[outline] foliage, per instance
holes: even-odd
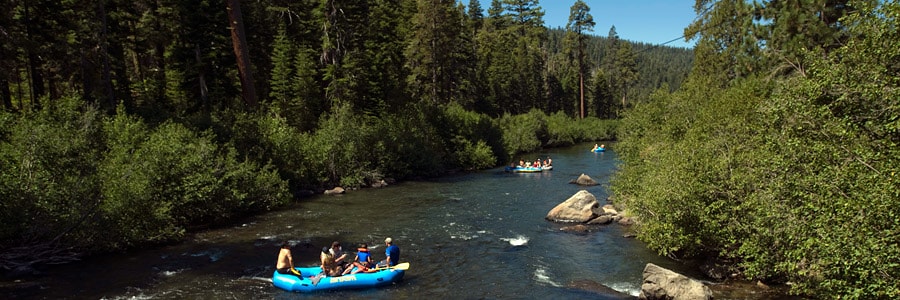
[[[265,0],[240,3],[246,41],[240,41],[250,56],[239,69],[228,30],[228,9],[211,1],[55,1],[13,1],[0,15],[4,41],[0,47],[0,103],[0,177],[0,241],[4,247],[26,246],[37,241],[50,240],[89,251],[106,251],[180,239],[189,229],[213,226],[283,204],[303,191],[335,186],[362,187],[388,177],[401,179],[441,175],[449,170],[490,168],[510,159],[515,154],[590,140],[614,138],[615,120],[610,120],[620,108],[597,100],[584,120],[573,120],[577,82],[574,61],[562,59],[562,29],[546,29],[538,0],[496,0],[484,16],[476,0],[469,3],[469,11],[459,2],[420,0],[303,0],[299,1]],[[666,73],[679,86],[690,50],[660,51],[663,47],[648,50],[658,71],[674,60],[680,66]],[[598,66],[603,39],[582,34],[584,66]],[[636,82],[636,90],[657,89],[661,74],[650,87]],[[268,80],[241,83],[239,74]],[[243,99],[261,98],[259,105],[245,105]],[[583,67],[585,75],[602,69]],[[593,92],[596,97],[619,94]]]
[[[503,132],[502,138],[508,157],[513,157],[516,153],[532,152],[538,150],[542,144],[542,140],[546,140],[546,115],[536,109],[527,114],[517,115],[504,115],[498,120],[499,126]]]
[[[0,111],[3,123],[0,146],[0,207],[0,244],[9,246],[59,240],[68,243],[76,243],[83,234],[78,227],[95,213],[99,198],[96,170],[103,146],[102,140],[97,138],[101,136],[102,116],[93,106],[83,106],[83,102],[67,98],[60,102],[51,103],[31,116],[15,115]]]
[[[484,169],[498,165],[498,159],[505,161],[506,156],[503,147],[499,142],[501,138],[501,132],[495,125],[492,119],[483,114],[467,111],[457,104],[451,104],[442,108],[440,116],[433,121],[434,125],[445,142],[445,148],[451,156],[450,160],[455,166],[469,170]]]
[[[823,298],[888,299],[900,296],[900,263],[898,204],[900,186],[896,179],[900,133],[898,122],[900,36],[896,29],[900,6],[897,2],[852,1],[854,10],[841,20],[840,36],[847,37],[841,46],[808,44],[806,50],[797,50],[789,37],[779,37],[778,47],[805,65],[796,72],[782,72],[778,64],[754,72],[762,76],[748,76],[747,69],[694,70],[688,82],[675,92],[657,91],[649,103],[638,105],[622,119],[617,148],[624,165],[611,184],[618,200],[640,219],[639,235],[649,246],[666,255],[712,255],[738,262],[748,278],[777,282],[792,281],[792,292]],[[709,52],[698,44],[697,61],[763,61],[774,58],[724,48]],[[709,32],[709,41],[740,40],[720,33],[743,34],[734,27]],[[788,24],[771,24],[775,28]]]
[[[289,196],[285,184],[270,167],[260,167],[252,163],[238,161],[234,151],[217,145],[209,134],[198,134],[176,123],[166,123],[157,128],[150,128],[140,120],[125,113],[122,105],[115,116],[105,119],[94,108],[73,97],[46,107],[34,118],[5,119],[9,127],[0,146],[4,179],[0,189],[4,211],[2,239],[5,245],[24,245],[53,241],[65,248],[72,247],[86,252],[101,251],[177,239],[191,226],[216,224],[285,204]]]

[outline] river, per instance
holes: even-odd
[[[604,204],[608,194],[607,184],[618,164],[614,145],[604,153],[589,152],[590,143],[572,147],[553,149],[522,156],[527,159],[552,157],[554,169],[548,172],[523,174],[507,173],[500,168],[424,181],[403,182],[385,188],[350,191],[343,195],[306,198],[287,208],[250,218],[235,226],[194,233],[181,244],[89,258],[80,262],[43,269],[44,275],[17,281],[10,298],[58,299],[63,298],[96,299],[254,299],[473,298],[532,299],[610,298],[603,295],[573,287],[580,284],[601,284],[631,295],[639,294],[644,265],[652,263],[695,277],[694,268],[658,255],[636,239],[623,237],[629,229],[618,225],[608,225],[586,234],[560,232],[562,225],[544,220],[549,210],[584,188]],[[293,251],[296,263],[304,266],[317,264],[318,250],[334,241],[341,241],[345,250],[355,249],[357,243],[368,243],[376,259],[384,259],[384,237],[391,237],[401,249],[401,260],[412,263],[402,282],[386,288],[306,294],[291,293],[273,287],[270,281],[280,241],[288,240],[295,244]],[[601,182],[599,186],[583,187],[567,183],[584,173]]]

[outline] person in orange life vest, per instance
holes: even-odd
[[[366,243],[362,243],[359,247],[355,258],[352,264],[357,268],[354,271],[352,267],[344,271],[344,274],[350,273],[355,274],[359,272],[367,272],[374,264],[373,260]]]

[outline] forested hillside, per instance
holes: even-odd
[[[658,86],[678,87],[690,66],[689,50],[660,47],[643,52],[644,46],[617,39],[607,43],[591,35],[594,24],[586,3],[576,0],[577,11],[566,30],[547,30],[538,0],[496,0],[485,10],[478,1],[404,0],[317,0],[203,1],[95,0],[75,1],[33,0],[10,2],[0,15],[0,240],[0,264],[5,270],[66,261],[80,255],[177,240],[191,229],[226,223],[247,215],[281,206],[301,195],[337,186],[358,188],[388,180],[441,175],[452,170],[482,169],[507,163],[513,154],[584,141],[615,138],[615,117]]]
[[[624,114],[616,146],[624,165],[612,183],[617,205],[624,206],[640,220],[639,237],[663,255],[712,258],[722,274],[737,274],[767,283],[789,283],[793,293],[821,298],[842,299],[895,299],[900,297],[900,172],[900,18],[900,1],[821,1],[697,1],[695,9],[700,17],[686,29],[687,36],[697,38],[694,67],[687,81],[674,93],[659,91]]]

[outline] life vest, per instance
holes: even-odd
[[[364,263],[368,263],[369,257],[370,257],[370,253],[368,249],[366,248],[358,248],[358,253],[357,253],[359,261],[359,262]]]

